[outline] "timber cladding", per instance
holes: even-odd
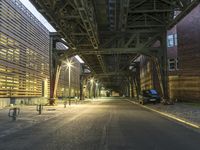
[[[74,56],[72,59],[72,64],[73,66],[71,68],[70,78],[71,90],[71,97],[79,96],[80,92],[80,63],[76,59]],[[63,97],[61,96],[68,97],[69,95],[69,81],[68,70],[69,72],[68,68],[66,68],[62,67],[59,80],[58,84],[57,95],[59,97]]]
[[[149,61],[148,57],[144,56],[141,56],[140,59],[140,78],[141,90],[150,89],[154,88],[153,87],[153,83],[152,64],[150,60]]]
[[[178,76],[169,76],[169,88],[170,98],[175,100],[176,98],[179,101],[199,101],[200,95],[200,76],[180,76],[176,75]]]
[[[0,97],[39,97],[43,96],[42,90],[43,92],[44,81],[47,80],[49,81],[49,33],[47,29],[43,26],[39,22],[18,0],[1,0],[0,3]],[[46,88],[49,88],[49,83],[47,83]]]

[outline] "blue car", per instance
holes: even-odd
[[[145,105],[143,104],[150,103],[155,103],[153,104],[157,103],[160,103],[161,99],[160,96],[159,96],[157,91],[153,89],[149,89],[151,90],[143,90],[139,97],[139,103]]]

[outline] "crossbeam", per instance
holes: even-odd
[[[150,52],[156,52],[160,50],[160,48],[148,47],[146,47],[141,50],[140,47],[136,48],[128,48],[124,47],[122,48],[106,48],[95,50],[96,49],[82,50],[84,49],[78,50],[61,50],[57,49],[56,51],[58,54],[73,55],[96,55],[103,54],[107,55],[114,54],[131,54],[144,53],[149,51]]]
[[[168,24],[167,28],[169,29],[173,27],[175,25],[181,20],[192,10],[200,3],[200,0],[193,0],[179,15],[171,22]]]

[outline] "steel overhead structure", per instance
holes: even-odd
[[[69,47],[69,51],[58,50],[52,49],[62,61],[63,60],[76,54],[80,55],[88,65],[94,74],[107,74],[105,81],[113,78],[114,74],[110,76],[109,72],[126,72],[130,64],[135,58],[141,54],[151,56],[149,57],[157,58],[161,75],[160,81],[167,90],[167,81],[166,77],[167,75],[166,66],[167,68],[166,59],[166,30],[172,27],[192,10],[196,6],[199,4],[199,0],[30,0],[34,6],[38,9],[56,30],[61,38],[65,39],[66,43],[65,44]],[[114,88],[122,82],[118,81],[112,83]],[[154,47],[154,42],[159,42],[160,46]],[[167,95],[166,90],[164,94]]]

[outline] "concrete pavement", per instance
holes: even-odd
[[[199,150],[200,144],[200,134],[196,131],[186,127],[173,121],[161,116],[158,114],[145,109],[124,100],[115,98],[116,99],[101,99],[88,104],[81,105],[68,111],[64,111],[55,117],[38,123],[36,124],[0,138],[0,149],[3,150],[79,150],[180,150]]]

